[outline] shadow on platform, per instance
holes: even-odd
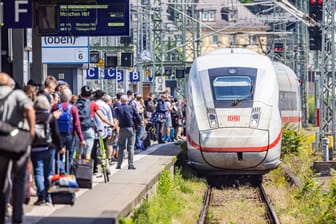
[[[116,223],[115,218],[110,218],[104,217],[98,218],[100,217],[45,217],[36,222],[34,223],[38,224],[114,224]],[[29,222],[29,218],[31,217],[25,217],[25,221],[28,221],[29,223],[33,223],[35,222]]]

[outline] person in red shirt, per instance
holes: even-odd
[[[62,128],[60,127],[60,123],[58,123],[59,128],[61,137],[62,147],[65,147],[68,152],[69,152],[68,157],[66,163],[66,167],[70,170],[64,170],[66,169],[62,166],[59,167],[61,173],[64,173],[65,171],[69,172],[71,169],[72,160],[74,152],[75,144],[75,135],[77,135],[80,141],[80,145],[85,146],[86,144],[81,128],[79,118],[77,106],[70,104],[71,96],[72,98],[72,93],[70,89],[66,89],[61,92],[61,102],[57,103],[52,106],[52,112],[59,110],[66,111],[69,105],[70,109],[71,120],[72,124],[70,130],[68,133],[64,132],[63,133],[61,132]],[[63,161],[63,155],[64,157],[63,153],[60,157],[60,160]],[[61,118],[58,118],[58,122],[59,120]]]
[[[116,125],[112,122],[111,122],[104,116],[99,107],[94,101],[90,100],[93,91],[91,87],[87,85],[86,85],[81,88],[81,93],[79,97],[80,99],[84,99],[90,101],[90,119],[93,120],[95,113],[102,121],[110,126],[114,127]],[[81,146],[77,148],[76,157],[78,159],[85,157],[83,158],[90,160],[91,158],[91,153],[94,141],[95,134],[94,131],[94,126],[93,128],[94,123],[92,121],[92,126],[85,130],[81,130],[83,131],[83,135],[86,143],[86,146],[82,147]]]

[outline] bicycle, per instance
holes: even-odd
[[[107,155],[107,151],[106,150],[104,141],[103,137],[99,134],[100,132],[101,134],[102,130],[98,130],[100,131],[96,132],[98,136],[99,149],[99,153],[97,153],[97,156],[98,164],[97,164],[99,172],[103,174],[104,180],[105,183],[109,182],[109,177],[110,173],[109,162]]]

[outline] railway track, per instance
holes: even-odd
[[[280,222],[274,209],[264,189],[262,184],[259,184],[257,187],[259,191],[261,199],[264,203],[266,207],[267,211],[266,217],[267,215],[270,224],[280,224]]]
[[[262,183],[256,186],[258,187],[244,186],[239,188],[227,187],[220,189],[208,186],[207,190],[204,195],[203,206],[201,213],[199,217],[198,224],[227,223],[235,218],[234,223],[257,223],[280,224],[279,220],[263,188]],[[242,207],[247,209],[241,212]],[[226,213],[222,211],[226,209]],[[218,217],[217,214],[223,217]]]

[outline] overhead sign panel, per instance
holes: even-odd
[[[100,36],[104,35],[117,36],[129,36],[130,32],[129,19],[129,0],[100,0],[84,2],[86,1],[57,1],[57,3],[47,3],[41,0],[37,2],[36,13],[36,21],[40,35],[53,35],[51,36],[59,35],[64,36],[68,35],[77,36]],[[49,13],[40,13],[46,11]]]
[[[46,36],[41,38],[42,42],[42,63],[53,64],[65,63],[68,64],[83,64],[89,62],[89,37],[61,36]]]
[[[4,27],[7,28],[31,28],[32,26],[32,0],[3,0],[3,13]]]
[[[89,63],[89,37],[60,36],[45,36],[41,38],[42,52],[42,63],[45,64],[85,64]],[[33,58],[30,56],[30,60]]]

